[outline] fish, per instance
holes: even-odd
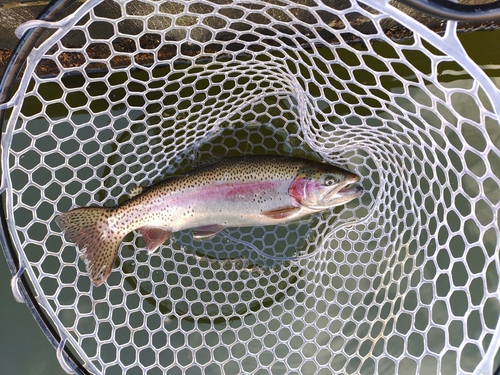
[[[142,237],[148,251],[153,252],[167,240],[173,232],[192,229],[194,238],[200,240],[212,237],[226,227],[240,227],[276,225],[299,220],[311,215],[346,203],[361,196],[363,188],[357,184],[360,180],[359,175],[332,165],[300,158],[281,156],[226,157],[215,163],[196,168],[186,174],[170,176],[161,182],[147,188],[135,188],[129,194],[130,199],[115,207],[80,207],[58,215],[55,220],[67,239],[78,247],[94,286],[103,284],[111,272],[123,238],[135,229]]]

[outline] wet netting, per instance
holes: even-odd
[[[3,104],[2,179],[6,255],[20,271],[12,283],[19,299],[32,302],[56,345],[61,365],[69,372],[101,374],[456,374],[491,374],[500,344],[499,244],[500,160],[499,91],[464,51],[456,32],[457,22],[445,22],[445,33],[435,33],[390,4],[380,1],[122,1],[86,1],[63,18],[29,22],[19,31],[26,37],[38,26],[50,29],[32,50],[9,102]],[[140,235],[132,231],[124,240],[108,280],[99,287],[93,286],[75,245],[67,240],[55,222],[56,215],[76,207],[94,205],[112,206],[124,202],[133,186],[147,186],[222,156],[294,155],[335,164],[359,174],[364,194],[345,205],[287,225],[226,229],[208,240],[193,240],[191,230],[174,233],[156,252],[149,254]]]

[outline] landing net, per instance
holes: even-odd
[[[21,80],[7,108],[2,145],[4,211],[12,245],[5,254],[19,260],[26,285],[62,342],[59,354],[64,363],[70,354],[83,373],[110,374],[417,374],[490,374],[500,345],[499,239],[500,165],[499,91],[463,50],[454,22],[446,22],[446,32],[440,36],[386,2],[242,1],[110,1],[88,1],[60,22],[27,24],[54,27],[30,55]],[[134,185],[146,186],[218,157],[260,154],[292,155],[330,162],[360,174],[365,192],[360,199],[305,221],[281,226],[226,229],[208,241],[193,241],[190,231],[176,233],[156,252],[150,255],[136,232],[126,237],[107,283],[93,288],[75,245],[65,240],[54,220],[57,214],[78,206],[119,204]],[[389,31],[397,29],[406,38],[392,39]]]

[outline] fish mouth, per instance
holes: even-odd
[[[332,207],[346,203],[361,196],[364,190],[361,186],[356,183],[359,182],[359,177],[356,175],[352,175],[352,176],[339,183],[331,190],[326,192],[321,199],[322,204],[326,207]]]
[[[360,185],[354,184],[350,184],[342,188],[336,192],[335,196],[332,198],[335,199],[341,197],[344,199],[353,200],[351,199],[359,198],[362,194],[364,190],[363,189]]]
[[[356,184],[347,184],[342,187],[338,188],[327,193],[322,200],[325,204],[331,204],[337,201],[339,204],[344,203],[351,200],[359,197],[363,192],[363,188]]]

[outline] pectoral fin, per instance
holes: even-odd
[[[193,231],[193,238],[197,240],[205,239],[213,236],[219,232],[223,229],[225,228],[223,227],[225,226],[213,224],[215,225],[209,225],[196,228]]]
[[[274,210],[268,211],[264,211],[263,210],[262,215],[278,220],[283,220],[287,219],[291,217],[299,211],[300,209],[299,207],[289,206],[290,207],[286,207]]]
[[[171,232],[167,230],[162,228],[148,227],[143,227],[136,229],[142,236],[146,244],[146,246],[149,252],[152,252],[158,248],[162,244],[170,237]]]

